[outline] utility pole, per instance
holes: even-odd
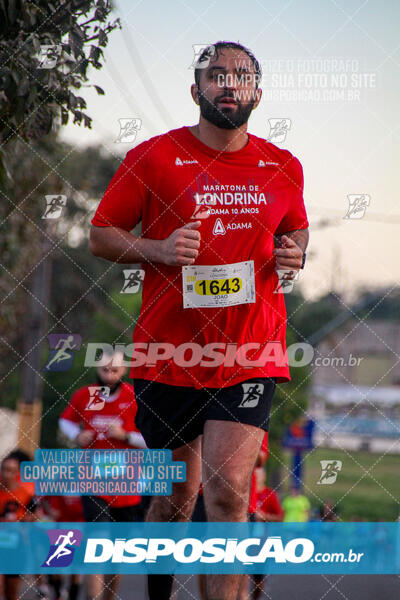
[[[30,294],[28,294],[25,317],[23,354],[24,360],[22,367],[22,394],[18,406],[18,428],[17,439],[18,448],[22,449],[33,457],[34,451],[39,447],[41,430],[43,376],[41,372],[41,338],[46,334],[48,323],[48,314],[46,308],[49,305],[52,263],[51,252],[52,242],[49,237],[43,235],[38,265],[35,269],[29,283]]]

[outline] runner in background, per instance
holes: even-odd
[[[132,385],[122,381],[127,369],[121,365],[123,357],[121,352],[107,356],[107,364],[97,368],[97,386],[109,388],[109,393],[93,390],[96,385],[86,386],[76,391],[60,417],[59,426],[62,433],[81,448],[102,449],[117,449],[142,448],[146,446],[142,436],[134,424],[137,408]],[[140,496],[88,496],[81,497],[85,522],[130,522],[143,520]],[[88,600],[114,600],[120,580],[120,575],[88,575]]]
[[[334,501],[331,499],[326,499],[322,505],[319,510],[319,516],[321,521],[328,522],[334,522],[339,520],[336,510]]]
[[[279,497],[276,491],[266,485],[266,472],[264,463],[263,467],[256,469],[255,499],[254,512],[254,519],[259,522],[282,522],[284,514]],[[251,576],[253,587],[251,594],[251,600],[258,600],[262,594],[265,595],[264,584],[266,576],[262,574],[255,574]]]
[[[291,486],[289,494],[283,500],[282,506],[284,511],[284,515],[283,522],[308,522],[309,520],[311,505],[309,500],[296,486]]]
[[[38,505],[33,493],[20,480],[20,464],[18,459],[9,455],[2,460],[0,467],[0,522],[33,521],[37,520],[38,516]],[[18,600],[19,596],[20,580],[20,576],[13,574],[0,575],[0,576],[5,600]]]
[[[31,461],[32,457],[22,449],[18,448],[8,454],[8,458],[15,458],[19,464],[19,472],[18,476],[21,484],[28,492],[32,496],[34,505],[32,508],[36,518],[40,520],[43,518],[42,503],[41,505],[42,498],[35,496],[35,482],[27,482],[21,481],[21,471],[20,466],[23,461]],[[34,575],[35,585],[35,590],[38,600],[44,600],[49,598],[50,591],[45,574],[40,574],[38,575]]]
[[[21,449],[17,448],[9,453],[8,456],[10,458],[15,458],[19,463],[20,466],[23,461],[31,461],[32,457],[28,453]],[[19,468],[19,479],[22,485],[31,493],[34,498],[35,495],[35,483],[30,481],[25,482],[21,481],[21,471]]]
[[[258,489],[257,484],[257,474],[259,473],[260,469],[264,469],[267,461],[268,455],[268,432],[265,432],[263,440],[261,446],[252,475],[250,492],[249,511],[250,521],[256,520],[255,515],[257,508]]]

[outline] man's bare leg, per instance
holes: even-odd
[[[199,592],[201,600],[206,600],[206,575],[202,573],[201,572],[198,576],[198,584]]]
[[[239,592],[238,590],[237,600],[249,600],[249,583],[250,579],[248,575],[246,574],[247,575],[243,575],[240,581]]]
[[[251,477],[262,441],[265,432],[261,429],[253,426],[234,422],[210,420],[205,423],[202,443],[203,465],[203,488],[206,512],[208,521],[246,522],[247,518]],[[242,575],[207,575],[207,600],[233,600],[237,598]]]
[[[264,588],[265,576],[260,574],[255,574],[251,577],[253,578],[253,583],[254,585],[251,599],[254,600],[258,600],[264,592]]]
[[[103,600],[116,600],[117,596],[117,591],[121,578],[121,574],[104,574],[104,589]]]
[[[87,600],[101,600],[102,596],[104,584],[104,578],[103,574],[91,574],[87,576]]]
[[[4,575],[4,596],[5,600],[17,600],[19,596],[20,577],[16,575]]]
[[[186,481],[181,483],[173,483],[172,496],[154,496],[146,516],[146,521],[151,522],[166,522],[170,521],[175,522],[189,521],[193,512],[197,497],[201,478],[201,435],[189,444],[172,451],[172,456],[174,461],[186,461]],[[148,594],[149,600],[162,600],[170,598],[173,584],[173,575],[148,575]]]
[[[181,483],[173,483],[172,496],[154,496],[152,500],[146,516],[146,521],[151,522],[171,522],[189,521],[193,512],[196,501],[201,478],[201,435],[196,440],[186,445],[172,451],[172,455],[173,461],[186,461],[186,481]]]

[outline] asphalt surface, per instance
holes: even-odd
[[[268,577],[264,589],[264,594],[260,597],[263,600],[400,600],[400,575],[368,576],[346,575],[342,576],[324,575],[303,576],[293,575],[284,576],[276,575]],[[121,584],[116,596],[116,600],[147,600],[145,589],[145,577],[140,575],[123,575]],[[174,594],[172,600],[200,600],[196,574],[177,577]],[[32,577],[24,576],[25,580],[19,595],[20,600],[37,600],[34,590]],[[78,600],[86,600],[83,590]]]

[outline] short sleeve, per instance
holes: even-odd
[[[148,194],[148,188],[145,181],[146,175],[145,171],[146,155],[148,151],[146,141],[135,148],[129,151],[114,176],[110,182],[91,222],[93,226],[103,227],[112,226],[121,228],[130,232],[141,219],[143,206]]]
[[[126,384],[128,392],[130,399],[129,406],[122,414],[124,421],[124,429],[128,432],[139,432],[135,424],[135,418],[137,410],[137,406],[134,394],[133,386]]]
[[[279,498],[276,492],[272,490],[270,499],[271,501],[271,508],[270,512],[280,517],[281,519],[283,516],[283,510],[282,510]]]
[[[296,158],[294,156],[290,162],[290,168],[288,175],[293,185],[293,189],[290,197],[286,214],[284,215],[277,228],[275,234],[281,234],[300,229],[306,229],[309,225],[305,208],[303,196],[304,184],[303,170],[300,161]]]

